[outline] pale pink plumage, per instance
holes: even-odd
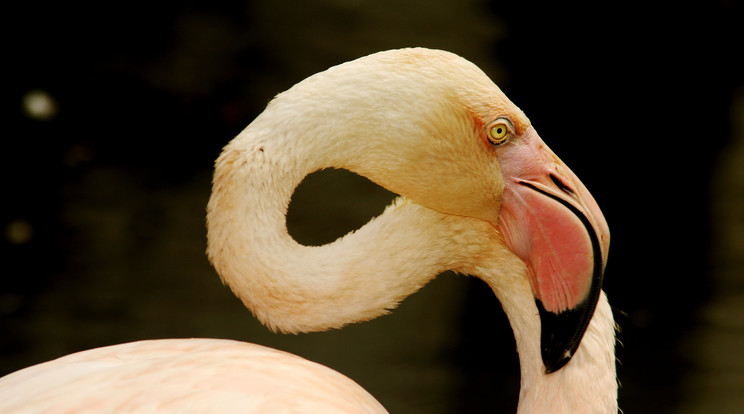
[[[352,380],[329,368],[288,353],[257,345],[235,341],[212,339],[165,339],[130,343],[100,348],[73,354],[16,372],[0,379],[0,413],[109,413],[113,412],[142,413],[152,412],[187,413],[346,413],[370,414],[387,412],[374,398]]]

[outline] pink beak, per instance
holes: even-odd
[[[504,196],[498,225],[510,250],[527,264],[531,286],[540,312],[542,327],[541,345],[543,360],[547,372],[554,372],[566,364],[578,347],[594,312],[599,296],[609,248],[609,228],[595,200],[577,177],[543,142],[531,126],[521,137],[500,149],[499,158],[505,183]]]

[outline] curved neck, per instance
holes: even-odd
[[[284,143],[276,135],[281,128],[268,128],[273,135],[269,141],[263,119],[258,119],[230,143],[217,161],[212,194],[208,207],[208,255],[223,280],[256,316],[271,329],[289,332],[324,330],[374,318],[395,307],[399,301],[416,291],[439,273],[457,266],[458,244],[452,240],[457,219],[400,199],[387,208],[384,213],[360,229],[324,246],[302,246],[292,239],[286,228],[286,213],[293,191],[308,173],[335,164],[328,154],[341,158],[348,149],[340,148],[331,137],[324,137],[326,145],[308,145],[305,150]]]
[[[226,147],[216,165],[213,193],[208,206],[208,254],[221,277],[262,322],[273,329],[288,332],[324,330],[374,318],[385,313],[441,272],[451,270],[477,275],[490,285],[501,302],[513,328],[519,353],[521,372],[520,413],[617,412],[617,390],[614,355],[614,321],[604,293],[579,348],[569,364],[554,374],[545,374],[540,351],[540,321],[523,263],[507,250],[494,228],[485,221],[443,214],[400,198],[364,227],[325,246],[303,246],[294,241],[286,230],[286,211],[293,191],[306,175],[322,167],[323,156],[310,157],[295,151],[276,152],[262,137],[257,126],[250,126]]]

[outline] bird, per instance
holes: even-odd
[[[576,175],[548,148],[528,118],[480,68],[452,52],[422,48],[404,48],[374,53],[330,68],[309,77],[273,98],[257,117],[225,146],[215,163],[211,194],[207,207],[207,256],[224,283],[264,325],[273,331],[291,333],[336,329],[384,315],[445,270],[480,278],[491,288],[507,315],[515,337],[520,365],[519,413],[616,413],[618,409],[615,361],[615,321],[602,285],[609,249],[609,227],[597,203]],[[86,351],[18,371],[0,379],[0,411],[9,413],[8,401],[20,408],[27,399],[38,407],[64,407],[80,413],[89,402],[102,411],[182,412],[207,407],[214,412],[307,412],[385,412],[384,408],[349,378],[297,356],[251,344],[217,339],[174,339],[137,342]],[[294,190],[308,174],[327,168],[345,169],[363,176],[399,196],[382,213],[358,229],[322,246],[300,245],[287,231],[286,214]],[[566,112],[568,126],[579,132],[583,125],[575,110]],[[314,391],[325,382],[325,391]]]

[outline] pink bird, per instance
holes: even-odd
[[[514,331],[521,365],[520,413],[617,413],[613,317],[601,285],[609,247],[609,230],[601,211],[583,184],[544,143],[527,118],[477,66],[451,53],[425,49],[404,49],[382,52],[348,62],[309,77],[272,100],[263,113],[226,146],[216,163],[212,194],[208,207],[208,255],[221,277],[257,318],[273,330],[288,332],[320,331],[371,319],[391,311],[399,303],[446,269],[479,277],[489,285],[500,300]],[[386,411],[355,382],[325,367],[285,353],[250,344],[214,339],[173,340],[130,343],[83,352],[22,370],[0,379],[0,412],[269,412],[380,413]],[[286,231],[286,213],[293,191],[306,175],[326,167],[351,170],[400,195],[382,214],[357,230],[325,246],[300,246]]]

